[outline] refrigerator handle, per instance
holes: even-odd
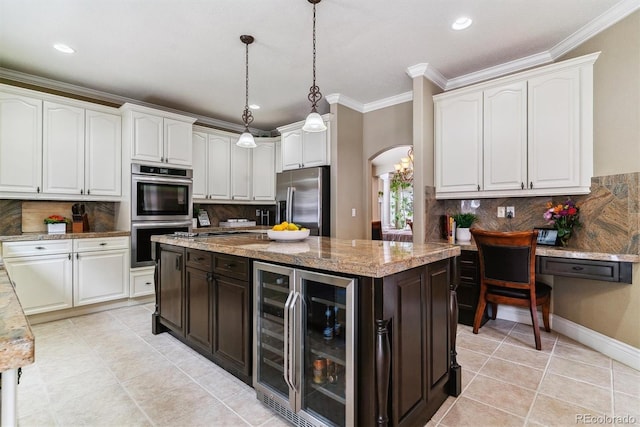
[[[290,347],[289,338],[290,340],[289,331],[289,324],[290,320],[289,316],[291,301],[294,297],[295,292],[291,290],[284,305],[284,328],[283,332],[285,336],[284,337],[284,367],[284,371],[283,375],[285,382],[290,389],[294,389],[294,386],[291,381],[289,376],[290,368],[290,361],[289,357]]]
[[[297,317],[296,312],[296,304],[300,295],[298,292],[294,292],[294,296],[289,307],[291,319],[292,317],[293,321],[289,321],[289,323],[291,341],[289,348],[290,353],[288,357],[289,361],[289,380],[295,392],[299,392],[296,373],[296,350],[298,346],[296,328]]]
[[[285,220],[290,223],[292,219],[292,205],[293,191],[293,187],[287,187],[286,211],[286,216]]]

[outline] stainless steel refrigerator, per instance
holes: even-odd
[[[323,166],[281,172],[277,174],[276,191],[277,208],[276,213],[276,224],[285,221],[295,223],[309,229],[311,235],[326,236],[330,235],[329,184],[329,167]]]

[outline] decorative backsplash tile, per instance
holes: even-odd
[[[207,210],[212,227],[216,227],[219,226],[220,221],[225,221],[229,219],[247,219],[251,221],[255,221],[259,225],[271,225],[275,224],[275,205],[251,205],[229,204],[194,204],[194,213],[199,209]],[[260,218],[256,216],[256,210],[269,210],[269,224],[261,224]]]
[[[584,226],[574,230],[574,234],[569,243],[569,247],[590,251],[613,253],[640,253],[640,173],[623,174],[591,178],[591,194],[578,196],[532,197],[524,198],[476,199],[479,204],[475,211],[479,218],[475,226],[483,229],[508,231],[527,230],[537,226],[547,226],[542,216],[548,202],[563,203],[569,197],[577,203],[580,209],[580,220]],[[445,214],[454,214],[460,212],[463,200],[435,200],[435,192],[433,188],[426,190],[426,213],[428,221],[426,233],[427,240],[441,239],[442,230],[438,216]],[[497,207],[515,206],[515,217],[511,219],[497,217]]]

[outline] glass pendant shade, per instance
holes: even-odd
[[[245,148],[255,148],[256,144],[253,135],[247,131],[245,131],[245,132],[241,134],[237,142],[236,143],[237,146]]]
[[[305,122],[302,128],[303,131],[308,132],[319,132],[326,131],[327,128],[320,114],[316,112],[311,112],[307,117]]]

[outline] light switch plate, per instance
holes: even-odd
[[[505,207],[498,207],[497,210],[497,217],[500,218],[505,218]]]

